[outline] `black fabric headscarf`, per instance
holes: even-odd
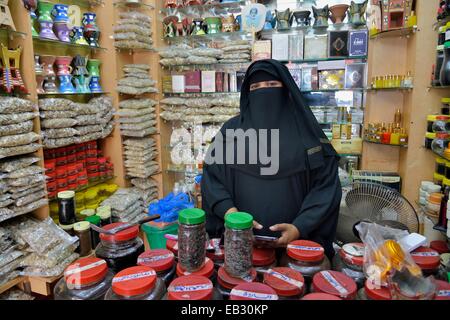
[[[258,156],[258,164],[248,164],[250,148],[248,141],[246,145],[246,164],[228,164],[230,167],[264,179],[274,179],[287,177],[299,172],[312,170],[324,166],[324,156],[337,156],[336,152],[323,132],[309,107],[305,105],[300,91],[286,66],[275,60],[258,60],[249,66],[241,89],[240,106],[240,115],[227,122],[221,129],[222,136],[226,137],[226,129],[269,129],[279,129],[279,159],[280,163],[278,173],[274,175],[261,175],[261,169],[270,165],[261,163]],[[269,80],[277,80],[283,82],[283,88],[277,87],[261,88],[250,92],[250,84]],[[224,139],[225,151],[228,144],[234,144],[235,160],[237,147],[236,139]],[[271,147],[269,134],[267,149]],[[268,154],[264,149],[263,154]],[[259,142],[257,148],[259,153]]]

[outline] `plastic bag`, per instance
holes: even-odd
[[[141,95],[147,93],[156,93],[159,91],[154,87],[146,87],[138,88],[136,87],[119,85],[118,87],[117,85],[117,91],[120,93],[124,94],[137,95]]]
[[[134,33],[140,35],[149,37],[153,34],[151,28],[147,28],[136,24],[121,24],[113,27],[113,31],[115,34],[126,33]]]
[[[16,201],[15,199],[15,205],[18,207],[22,207],[31,203],[35,202],[44,197],[47,195],[47,192],[46,192],[43,187],[42,190],[17,199]]]
[[[148,138],[144,139],[127,139],[123,141],[123,143],[126,147],[127,146],[145,149],[153,147],[156,143],[157,142],[153,139],[151,138]]]
[[[19,155],[32,153],[40,149],[41,145],[37,143],[31,143],[31,144],[14,147],[2,148],[0,148],[0,159],[7,157],[9,157]]]
[[[148,76],[146,78],[150,77],[149,76],[149,72],[143,69],[131,67],[123,67],[123,72],[127,75],[134,75],[139,74]]]
[[[9,114],[27,112],[32,112],[37,111],[36,105],[35,107],[32,102],[28,100],[14,97],[0,97],[0,113],[3,114]]]
[[[24,156],[18,158],[10,159],[6,161],[2,162],[0,162],[0,171],[11,173],[12,172],[19,169],[25,168],[41,160],[37,157],[31,156]]]
[[[74,126],[78,124],[78,121],[74,119],[70,118],[61,118],[57,119],[43,119],[41,122],[41,126],[46,129],[49,128],[55,129],[60,128],[66,128]],[[93,117],[88,116],[91,118]]]
[[[70,118],[74,117],[78,115],[78,112],[72,110],[70,111],[66,110],[64,111],[41,111],[40,113],[40,117],[46,119],[55,119],[66,118]]]
[[[77,132],[77,135],[81,135],[81,136],[96,132],[102,131],[103,130],[103,126],[101,125],[89,125],[85,126],[76,126],[75,128]]]
[[[31,143],[39,140],[40,136],[34,132],[30,132],[30,133],[8,136],[0,137],[0,147],[14,147],[23,145]]]
[[[42,174],[44,171],[44,169],[38,166],[32,165],[27,167],[18,169],[12,172],[7,175],[7,178],[12,179],[21,178],[26,176],[38,174]]]
[[[22,112],[24,113],[12,114],[0,114],[0,125],[5,125],[16,124],[31,120],[35,118],[39,115],[38,112]]]
[[[119,13],[119,18],[122,19],[128,19],[141,21],[146,23],[151,24],[152,19],[149,16],[138,11],[123,11]]]
[[[213,57],[199,56],[188,56],[190,57],[186,58],[188,64],[213,64],[217,63],[217,59]]]
[[[129,49],[146,49],[150,50],[153,49],[153,46],[149,44],[140,42],[135,40],[119,40],[114,42],[114,44],[116,48]]]
[[[59,138],[55,139],[51,139],[44,137],[43,143],[46,148],[51,149],[67,146],[72,144],[76,143],[76,141],[75,137]]]
[[[133,178],[135,179],[131,179],[131,183],[136,187],[141,188],[139,189],[145,190],[153,188],[158,187],[158,183],[156,180],[150,179],[145,179]]]
[[[143,116],[154,113],[155,112],[155,108],[153,107],[146,107],[148,108],[134,109],[121,109],[116,113],[121,117],[138,117]]]
[[[39,108],[40,110],[51,111],[69,111],[74,109],[74,104],[75,103],[70,100],[61,98],[50,98],[46,99],[39,99]]]
[[[126,64],[125,63],[124,68],[134,68],[142,70],[147,72],[147,74],[149,70],[150,72],[150,65],[146,64]]]
[[[140,79],[132,77],[125,77],[127,78],[123,78],[118,81],[118,86],[127,86],[137,88],[146,88],[155,86],[156,82],[156,81],[149,78],[147,79]]]
[[[154,107],[158,102],[152,99],[128,99],[130,100],[125,100],[120,102],[119,104],[119,108],[124,109],[140,109]]]
[[[23,191],[19,192],[12,193],[11,197],[15,200],[26,196],[40,191],[43,189],[44,185],[40,183],[38,185],[27,189]]]
[[[32,174],[34,175],[24,176],[20,178],[12,179],[7,179],[7,182],[9,186],[13,187],[17,187],[31,185],[35,183],[45,181],[45,176],[41,174]]]
[[[178,218],[178,212],[184,209],[194,207],[194,203],[189,199],[188,195],[184,193],[180,193],[175,195],[172,193],[170,193],[165,197],[156,202],[149,205],[149,215],[158,214],[161,216],[156,222],[175,222]]]
[[[33,127],[34,127],[33,121],[23,121],[25,122],[15,124],[5,125],[1,125],[0,128],[0,137],[5,136],[19,134],[27,133],[33,131]]]
[[[49,139],[56,139],[72,137],[78,134],[77,130],[71,127],[69,128],[49,129],[43,130],[42,133],[43,137]]]
[[[55,277],[61,275],[68,266],[70,264],[77,259],[78,259],[79,255],[77,253],[73,253],[67,258],[64,261],[52,268],[40,268],[28,267],[26,268],[22,271],[19,273],[23,276],[40,277]]]

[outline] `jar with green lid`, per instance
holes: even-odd
[[[92,248],[96,248],[97,246],[100,242],[99,234],[97,231],[93,230],[91,230],[91,238]],[[101,219],[99,216],[95,215],[92,215],[85,218],[85,221],[87,221],[91,224],[93,224],[99,227],[100,227],[101,223]]]
[[[91,253],[92,247],[91,240],[90,223],[86,221],[81,221],[83,222],[78,222],[73,225],[74,232],[75,234],[79,239],[79,243],[78,252],[81,258],[82,257],[86,256]]]
[[[441,114],[445,115],[449,115],[450,113],[450,98],[442,98],[441,101],[442,105],[441,110]]]
[[[425,148],[431,150],[432,143],[435,138],[436,140],[436,133],[432,132],[427,132],[425,136]]]
[[[250,274],[253,266],[252,262],[253,252],[253,233],[252,229],[253,225],[253,216],[248,213],[242,212],[236,212],[234,213],[230,213],[225,216],[225,224],[224,247],[225,251],[224,266],[225,269],[228,274],[233,277],[245,277]]]
[[[442,186],[444,177],[443,175],[439,175],[438,173],[434,173],[433,178],[433,182],[438,185]]]
[[[181,210],[179,213],[178,220],[179,225],[178,236],[178,262],[183,269],[191,273],[200,270],[204,265],[206,254],[206,232],[205,225],[206,215],[203,210],[195,208]]]
[[[446,162],[449,162],[444,159],[440,157],[436,157],[435,162],[435,172],[439,174],[444,176],[446,173]]]

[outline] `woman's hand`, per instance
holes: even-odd
[[[269,227],[271,231],[279,231],[281,232],[281,236],[278,240],[276,244],[277,246],[281,247],[285,247],[291,242],[300,238],[300,233],[298,229],[292,224],[282,223],[284,224],[277,224],[273,226]]]
[[[253,224],[253,228],[260,230],[264,227],[256,221],[254,219]],[[225,216],[230,213],[238,212],[238,209],[234,207],[232,208],[230,208],[225,214]]]

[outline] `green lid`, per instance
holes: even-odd
[[[191,208],[189,209],[184,209],[179,212],[179,218],[178,216],[179,223],[184,224],[193,225],[200,224],[205,222],[205,212],[201,209],[195,208]]]
[[[444,49],[450,48],[450,41],[446,41],[448,42],[445,42],[444,47]]]
[[[91,215],[93,216],[89,216],[85,218],[85,221],[87,221],[92,224],[99,225],[101,220],[101,218],[100,217],[96,215]]]
[[[240,229],[238,230],[251,228],[253,225],[253,217],[249,213],[241,212],[234,212],[236,213],[231,213],[226,215],[225,218],[225,223],[226,227],[233,229]]]

